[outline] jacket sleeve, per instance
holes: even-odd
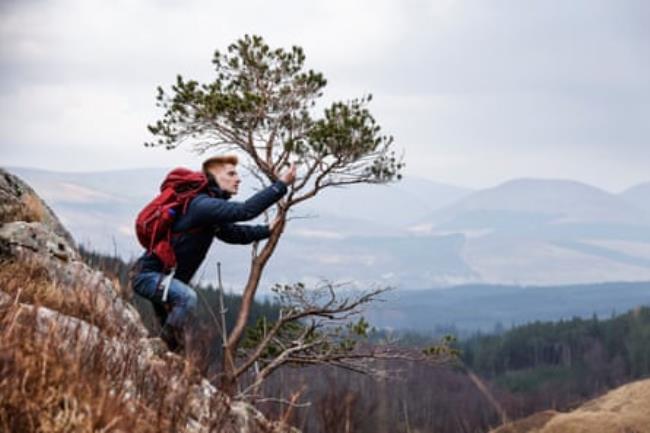
[[[236,202],[230,201],[220,198],[216,198],[205,195],[200,195],[193,200],[190,206],[190,211],[192,214],[192,225],[220,224],[251,220],[259,215],[270,206],[276,202],[286,193],[287,189],[286,185],[282,181],[278,181],[261,191],[260,191],[243,202]]]
[[[224,224],[216,228],[215,232],[215,236],[226,243],[235,244],[248,244],[260,240],[268,238],[270,235],[269,225],[247,225],[230,223],[228,224]]]

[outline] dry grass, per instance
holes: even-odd
[[[552,411],[541,412],[497,429],[493,433],[650,433],[650,378],[628,384],[611,391],[601,397],[588,402],[568,413],[560,413]]]
[[[634,433],[650,433],[650,379],[628,384],[611,391],[599,398],[588,402],[572,412],[560,414],[549,421],[539,433],[607,433],[611,432]]]
[[[495,433],[530,433],[537,432],[542,428],[554,417],[559,413],[550,409],[546,411],[539,412],[530,416],[503,426],[492,432]]]
[[[99,291],[80,285],[72,287],[61,284],[53,280],[49,272],[42,264],[35,261],[3,261],[0,265],[0,289],[8,294],[18,298],[18,302],[41,305],[66,315],[81,319],[101,328],[104,332],[113,335],[119,332],[119,324],[115,323],[111,314],[112,303]]]
[[[0,289],[12,295],[12,301],[0,305],[0,431],[53,433],[92,432],[185,432],[189,420],[196,416],[192,401],[202,377],[191,362],[171,355],[163,358],[151,357],[143,364],[139,338],[122,335],[118,338],[110,338],[111,333],[102,332],[111,328],[110,311],[104,310],[98,315],[93,299],[83,295],[76,297],[50,281],[45,270],[34,264],[5,263],[0,269]],[[221,424],[228,409],[224,398],[213,398],[208,404],[206,422],[212,426],[211,431],[222,431]],[[96,324],[97,328],[75,320],[61,321],[60,316],[40,314],[47,310],[38,306],[43,305],[60,312]],[[79,328],[70,328],[69,323],[78,323],[95,330],[102,338],[91,338]],[[116,357],[115,344],[125,349]]]
[[[0,214],[0,222],[2,223],[15,221],[38,222],[43,222],[47,219],[46,216],[48,212],[43,203],[34,193],[27,192],[20,198],[20,202],[12,202],[3,204]]]
[[[44,222],[46,218],[48,212],[45,207],[42,201],[34,193],[28,193],[22,196],[22,205],[21,209],[23,214],[19,220],[30,222]]]

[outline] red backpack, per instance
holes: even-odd
[[[136,219],[136,232],[139,242],[148,252],[156,255],[162,262],[166,271],[176,266],[176,258],[171,244],[172,232],[172,226],[176,215],[184,213],[192,200],[196,195],[208,186],[208,178],[201,172],[196,172],[183,168],[176,168],[167,175],[160,187],[161,193],[157,196],[141,210]]]

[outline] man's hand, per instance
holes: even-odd
[[[288,185],[292,184],[295,180],[296,176],[296,171],[297,171],[295,163],[291,163],[290,167],[284,173],[279,176],[279,179],[287,185]]]

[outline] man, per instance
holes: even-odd
[[[227,200],[238,192],[240,180],[236,167],[238,161],[235,155],[212,157],[203,163],[203,171],[209,180],[207,190],[198,194],[189,204],[185,213],[177,217],[172,228],[172,245],[176,258],[176,269],[167,291],[167,300],[163,303],[163,264],[158,257],[150,253],[142,254],[136,265],[136,273],[132,280],[134,291],[147,299],[151,300],[163,326],[161,335],[171,350],[182,349],[190,335],[186,326],[195,311],[197,304],[197,294],[188,284],[203,261],[215,236],[225,242],[236,244],[247,244],[267,238],[277,223],[276,219],[269,225],[244,225],[235,223],[253,219],[279,200],[287,191],[287,186],[295,181],[296,169],[293,164],[276,182],[243,202],[232,202]]]

